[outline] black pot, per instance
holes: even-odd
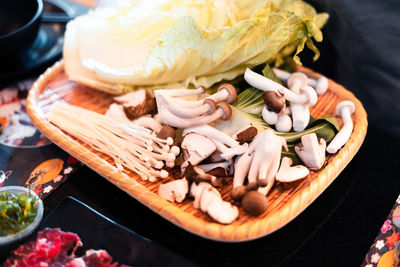
[[[0,60],[4,63],[10,64],[11,66],[17,64],[25,57],[28,50],[36,39],[40,24],[40,19],[43,9],[43,4],[42,0],[0,0]]]

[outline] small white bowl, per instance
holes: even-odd
[[[39,199],[35,205],[37,206],[37,213],[35,218],[32,223],[22,230],[16,233],[10,235],[4,236],[0,236],[0,246],[3,246],[8,245],[24,238],[30,235],[39,225],[42,219],[43,215],[43,203],[41,199],[37,196],[37,194],[27,188],[19,186],[7,186],[5,187],[0,188],[0,193],[7,192],[13,193],[16,194],[23,194],[28,195],[30,190],[30,192],[31,196],[35,199]]]

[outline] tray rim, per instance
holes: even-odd
[[[46,70],[33,84],[27,98],[27,112],[35,126],[48,138],[54,143],[118,187],[162,217],[179,227],[198,236],[216,241],[229,242],[242,242],[257,239],[270,234],[284,226],[300,214],[329,186],[352,159],[360,148],[366,135],[368,125],[366,112],[361,102],[349,91],[329,78],[329,90],[343,100],[352,100],[357,109],[353,115],[354,128],[350,139],[342,149],[334,156],[332,160],[307,186],[288,201],[283,208],[272,213],[267,217],[244,223],[238,226],[232,225],[224,225],[206,221],[182,210],[173,204],[161,198],[141,184],[116,168],[74,140],[55,126],[46,120],[45,115],[38,105],[39,96],[49,81],[62,71],[64,66],[64,61],[60,60]],[[317,78],[322,75],[304,67],[298,65],[296,69],[304,72],[312,78]]]

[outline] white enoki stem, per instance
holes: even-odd
[[[125,124],[98,113],[64,103],[57,103],[52,108],[47,116],[48,119],[64,131],[79,139],[93,148],[112,157],[118,169],[121,170],[125,167],[137,173],[143,180],[156,181],[157,177],[166,178],[169,172],[160,169],[164,166],[164,160],[168,166],[173,166],[175,159],[177,150],[175,146],[170,147],[174,141],[170,138],[166,140],[155,137],[153,132],[132,123]]]

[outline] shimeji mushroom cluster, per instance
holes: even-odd
[[[222,84],[214,94],[206,94],[205,88],[189,89],[159,89],[152,92],[141,90],[114,98],[115,103],[111,104],[104,117],[110,118],[103,121],[98,117],[96,123],[89,123],[90,127],[98,131],[93,147],[106,147],[118,166],[123,165],[139,173],[142,178],[151,181],[156,181],[158,177],[166,178],[167,172],[163,167],[173,168],[179,158],[182,177],[174,181],[161,184],[158,189],[159,196],[167,201],[180,203],[189,197],[194,198],[193,206],[208,214],[211,219],[223,224],[229,224],[239,216],[238,204],[249,216],[257,216],[265,212],[268,206],[267,196],[276,181],[284,183],[292,182],[307,177],[311,170],[316,171],[324,167],[326,151],[334,154],[348,141],[353,129],[351,115],[354,111],[354,104],[349,101],[343,101],[337,105],[336,114],[343,119],[343,126],[327,147],[326,141],[314,133],[303,135],[294,150],[304,165],[293,165],[292,159],[282,156],[282,149],[287,150],[286,140],[276,135],[271,129],[260,132],[250,124],[244,126],[231,136],[211,126],[210,123],[219,120],[230,120],[233,113],[229,104],[236,100],[236,90],[232,84]],[[303,131],[309,123],[310,115],[309,108],[317,103],[318,95],[325,93],[328,86],[328,80],[324,77],[314,80],[301,73],[289,73],[274,68],[275,75],[287,84],[288,88],[248,69],[243,78],[252,86],[263,91],[263,98],[266,105],[262,112],[262,117],[269,125],[275,125],[276,131]],[[89,143],[93,136],[84,134],[81,128],[64,129],[62,116],[72,119],[76,115],[69,106],[56,105],[48,116],[51,121],[70,133]],[[232,181],[231,202],[223,200],[217,188],[230,183],[225,177],[233,177]],[[85,118],[81,118],[78,123],[83,127]],[[119,149],[126,152],[119,155]],[[118,145],[112,142],[117,139]]]

